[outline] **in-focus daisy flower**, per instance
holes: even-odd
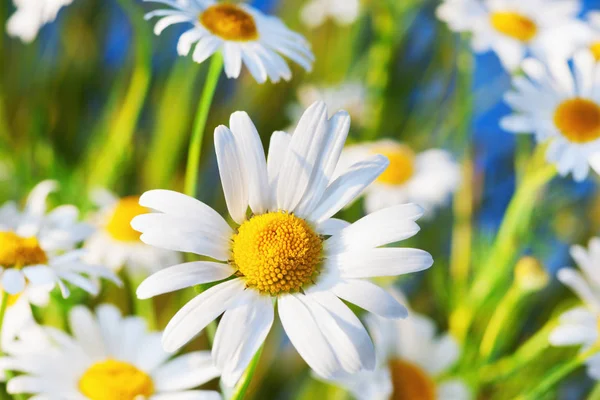
[[[71,293],[64,282],[67,282],[79,287],[92,294],[97,294],[99,290],[98,278],[107,278],[119,284],[118,278],[109,270],[103,266],[90,265],[82,261],[82,251],[74,248],[91,233],[91,227],[78,221],[79,210],[71,205],[61,205],[46,214],[46,198],[56,187],[56,181],[44,181],[37,185],[30,194],[23,211],[19,210],[15,203],[9,202],[0,207],[0,281],[0,285],[8,294],[16,294],[24,290],[26,286],[52,288],[57,284],[65,298]]]
[[[505,68],[510,71],[515,71],[528,53],[538,56],[552,54],[565,56],[571,54],[587,31],[586,25],[576,19],[581,9],[581,1],[577,0],[467,0],[444,0],[437,10],[437,16],[448,24],[452,31],[472,33],[472,47],[477,52],[495,51]]]
[[[432,258],[427,252],[417,249],[380,247],[412,236],[420,230],[415,222],[422,214],[422,209],[414,204],[400,205],[366,216],[352,225],[331,217],[357,196],[384,171],[389,162],[384,156],[375,155],[355,163],[335,180],[333,174],[350,127],[350,117],[342,110],[328,120],[326,105],[321,102],[313,105],[304,113],[293,135],[276,131],[271,138],[267,160],[257,130],[246,113],[236,112],[230,118],[230,129],[222,125],[215,130],[215,146],[220,175],[230,216],[236,224],[233,228],[216,212],[199,201],[175,192],[160,190],[145,192],[140,199],[140,205],[162,212],[138,216],[132,222],[133,227],[143,233],[140,240],[152,245],[206,256],[216,260],[191,262],[166,268],[147,278],[137,289],[138,298],[147,298],[193,285],[224,280],[191,300],[170,321],[164,333],[163,346],[168,351],[175,351],[193,338],[209,323],[223,313],[216,334],[212,354],[226,386],[233,386],[265,339],[274,320],[274,304],[276,300],[281,322],[291,342],[313,370],[322,377],[331,378],[344,371],[351,373],[375,367],[375,352],[367,331],[342,299],[386,318],[406,317],[406,309],[384,290],[369,281],[372,277],[391,276],[423,270],[432,265]]]
[[[13,0],[14,4],[17,8],[13,15],[8,19],[6,30],[9,35],[20,38],[23,42],[30,42],[35,39],[40,29],[45,25],[55,20],[58,13],[61,8],[72,3],[73,0]]]
[[[297,94],[299,103],[295,104],[290,107],[290,115],[294,121],[297,121],[302,114],[304,110],[317,101],[324,101],[330,110],[344,110],[348,112],[352,119],[352,124],[360,126],[365,122],[366,112],[366,88],[361,84],[357,82],[347,82],[338,86],[324,87],[319,87],[312,85],[303,85],[299,87]]]
[[[139,239],[140,233],[134,230],[130,224],[132,219],[136,216],[150,212],[150,210],[139,205],[139,196],[130,196],[122,198],[118,198],[113,194],[105,190],[96,190],[93,194],[93,200],[100,209],[98,213],[94,218],[99,229],[86,240],[84,247],[86,251],[85,259],[91,263],[104,265],[117,272],[125,266],[130,272],[144,275],[155,272],[163,266],[180,262],[180,253],[147,245]]]
[[[360,5],[359,0],[309,0],[303,7],[300,14],[302,22],[307,26],[313,28],[322,25],[328,18],[340,25],[348,25],[354,22],[359,17]]]
[[[550,343],[555,346],[581,346],[581,351],[584,352],[593,346],[598,345],[600,324],[600,238],[596,237],[590,240],[587,250],[581,246],[572,246],[571,255],[579,267],[580,271],[570,268],[564,268],[558,271],[558,279],[572,290],[582,301],[583,305],[571,309],[563,313],[559,318],[559,326],[554,329],[549,337]],[[596,353],[586,360],[588,374],[596,380],[600,380],[600,353]]]
[[[37,395],[34,398],[88,400],[135,400],[139,399],[160,400],[194,399],[203,400],[221,399],[217,392],[193,389],[217,377],[219,373],[212,364],[210,352],[204,351],[192,352],[169,360],[170,355],[161,349],[159,332],[148,332],[144,320],[138,317],[122,317],[119,310],[114,306],[106,304],[98,307],[95,315],[83,306],[76,306],[70,311],[69,320],[72,336],[52,327],[38,327],[37,332],[22,339],[24,345],[39,346],[40,342],[47,342],[39,351],[30,351],[25,354],[8,352],[0,361],[3,370],[17,371],[23,373],[8,380],[7,389],[10,394],[24,393]]]
[[[580,181],[587,177],[590,165],[596,172],[600,171],[600,100],[600,64],[596,64],[591,52],[584,50],[574,56],[572,69],[566,58],[551,58],[545,63],[530,58],[523,63],[524,76],[513,77],[514,90],[505,94],[505,101],[514,109],[514,114],[502,119],[501,127],[509,132],[534,134],[538,143],[549,143],[546,155],[547,161],[556,165],[559,173],[563,176],[572,173],[575,180]]]
[[[409,146],[393,140],[386,139],[378,141],[349,146],[344,150],[338,169],[350,164],[357,160],[373,154],[381,154],[387,157],[389,161],[389,166],[365,191],[365,208],[368,213],[395,205],[410,202],[418,204],[424,208],[427,214],[431,215],[435,208],[447,202],[451,194],[458,188],[460,181],[460,167],[449,152],[441,149],[432,149],[416,154]]]
[[[350,391],[357,400],[417,399],[422,400],[467,400],[472,397],[469,389],[463,381],[456,379],[446,379],[439,382],[439,377],[446,373],[460,357],[459,348],[455,340],[448,334],[436,336],[436,328],[432,320],[424,316],[412,312],[407,320],[386,320],[373,315],[367,316],[367,325],[375,343],[378,362],[377,368],[373,371],[367,371],[343,377],[336,382]]]
[[[192,27],[181,35],[177,47],[178,55],[187,56],[195,43],[192,59],[200,64],[219,50],[223,55],[226,76],[230,78],[239,78],[243,62],[257,82],[262,83],[269,79],[273,82],[291,79],[292,74],[290,68],[280,54],[299,64],[307,71],[311,70],[314,57],[307,42],[301,35],[290,30],[276,17],[265,15],[247,4],[235,4],[210,0],[190,0],[183,3],[172,0],[144,0],[169,5],[172,9],[156,10],[146,14],[146,19],[160,17],[153,31],[158,35],[168,26],[179,23],[191,23]]]

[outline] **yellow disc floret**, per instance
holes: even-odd
[[[223,39],[231,41],[250,41],[258,39],[258,30],[253,16],[239,6],[232,4],[217,4],[207,8],[199,17],[199,21],[207,30]]]
[[[537,34],[537,26],[535,22],[529,18],[520,14],[513,12],[493,12],[490,17],[490,21],[493,28],[497,31],[505,35],[522,42],[528,42]]]
[[[593,141],[600,138],[600,107],[594,102],[590,100],[582,98],[574,98],[565,101],[560,104],[555,111],[554,116],[554,122],[565,138],[572,142],[579,143],[584,143]]]
[[[589,48],[593,55],[596,61],[600,61],[600,41],[598,41],[593,43],[592,43]]]
[[[273,295],[301,290],[302,286],[312,282],[313,277],[317,274],[322,255],[322,239],[309,225],[306,221],[291,214],[282,212],[272,212],[253,217],[242,224],[233,238],[232,252],[234,265],[239,269],[239,274],[244,276],[248,287],[252,287],[261,292]]]
[[[110,359],[91,365],[79,380],[79,389],[83,395],[92,400],[135,400],[151,396],[154,392],[154,387],[152,379],[144,372],[129,363]]]
[[[150,210],[144,207],[139,204],[139,197],[135,196],[129,196],[119,200],[105,228],[112,238],[116,240],[129,242],[134,241],[139,241],[140,233],[133,229],[130,224],[132,219],[137,216],[143,214],[148,213]]]
[[[389,364],[392,379],[393,389],[391,400],[412,400],[416,399],[423,400],[436,400],[436,390],[434,381],[429,375],[418,366],[412,363],[401,360],[392,360]]]
[[[46,264],[48,261],[47,255],[40,246],[38,240],[34,237],[24,238],[12,232],[0,232],[0,266],[7,268],[14,267],[22,267],[30,265],[42,264]]]
[[[402,145],[397,145],[383,148],[375,149],[374,152],[386,156],[389,161],[389,165],[383,173],[377,178],[377,182],[390,185],[400,185],[406,183],[413,175],[415,170],[414,166],[415,158],[415,154],[408,146]]]

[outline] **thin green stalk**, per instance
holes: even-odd
[[[489,359],[493,356],[499,340],[501,336],[502,329],[507,327],[507,322],[508,322],[524,293],[517,285],[513,285],[507,292],[492,315],[484,333],[480,348],[480,355],[485,360]]]
[[[230,398],[230,400],[241,400],[245,398],[246,394],[259,362],[263,349],[262,345],[253,358],[250,363],[237,385],[236,385]]]
[[[143,107],[148,91],[151,78],[151,44],[148,27],[145,23],[137,6],[129,0],[117,0],[129,17],[134,31],[135,64],[128,88],[123,101],[111,125],[106,141],[97,157],[91,157],[89,183],[95,186],[112,186],[121,171],[128,152],[130,151],[137,123]]]
[[[195,197],[196,193],[202,144],[208,115],[214,96],[217,85],[223,66],[223,59],[221,53],[216,53],[212,58],[201,98],[199,102],[192,134],[190,141],[184,188],[185,194]]]
[[[133,310],[135,314],[145,319],[150,330],[154,330],[157,329],[157,319],[155,311],[154,302],[152,298],[148,299],[139,299],[136,294],[137,288],[146,277],[140,273],[134,274],[127,271],[128,277],[128,281]]]

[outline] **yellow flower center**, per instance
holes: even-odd
[[[249,41],[258,39],[258,32],[254,17],[237,5],[231,4],[219,4],[208,7],[199,17],[199,21],[207,30],[223,39],[231,41]]]
[[[392,360],[389,364],[392,379],[393,389],[391,400],[412,400],[416,399],[423,400],[435,400],[436,396],[435,384],[432,378],[424,371],[419,367],[411,363],[401,360]]]
[[[131,364],[111,359],[93,364],[83,375],[79,381],[79,389],[83,395],[92,400],[136,400],[141,397],[145,398],[151,396],[154,392],[154,387],[152,379],[145,372],[141,371]]]
[[[232,250],[234,263],[237,267],[240,274],[244,276],[248,287],[252,287],[261,292],[273,295],[301,290],[302,286],[311,282],[313,277],[317,274],[322,255],[322,239],[308,224],[305,220],[284,212],[272,212],[253,217],[242,224],[233,238]]]
[[[381,154],[387,157],[389,161],[389,165],[383,173],[377,178],[377,182],[390,185],[401,185],[408,181],[414,175],[414,169],[415,153],[407,146],[403,145],[399,145],[392,148],[386,148],[375,150],[375,153]]]
[[[150,211],[139,204],[139,197],[135,196],[129,196],[119,200],[105,228],[108,233],[115,239],[121,241],[139,241],[140,233],[133,229],[130,224],[133,218],[139,215],[148,213]]]
[[[569,141],[577,143],[586,143],[600,138],[600,107],[593,101],[581,98],[574,98],[565,101],[559,105],[555,111],[554,120],[556,126]]]
[[[527,42],[535,36],[537,32],[537,26],[534,21],[527,17],[514,12],[495,12],[491,14],[490,19],[492,27],[501,33],[512,38],[523,42]]]
[[[589,48],[593,55],[596,61],[600,61],[600,41],[596,41],[598,42],[594,42]]]
[[[35,237],[24,238],[19,236],[12,232],[0,232],[0,266],[5,268],[14,267],[22,267],[30,265],[42,264],[46,264],[48,260],[47,256]]]

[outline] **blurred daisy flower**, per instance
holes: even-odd
[[[135,216],[148,213],[150,210],[139,205],[139,196],[130,196],[122,198],[117,197],[109,191],[98,189],[92,194],[93,200],[100,209],[94,217],[95,222],[98,226],[98,230],[87,239],[84,245],[86,251],[85,260],[91,263],[104,265],[116,272],[125,267],[130,272],[143,275],[155,272],[163,266],[180,262],[180,253],[146,245],[139,239],[140,233],[134,230],[130,225],[131,221]]]
[[[300,86],[297,92],[298,102],[290,107],[289,113],[293,120],[297,121],[302,114],[304,110],[317,101],[323,101],[332,110],[346,110],[352,119],[354,125],[362,126],[365,122],[366,110],[366,89],[361,83],[355,82],[347,82],[338,86],[326,87],[320,87],[313,85],[304,85]]]
[[[73,0],[12,0],[17,9],[12,16],[8,19],[6,28],[8,35],[19,38],[25,42],[31,42],[36,38],[39,31],[43,26],[55,20],[58,13],[61,8],[72,3]]]
[[[403,320],[386,320],[370,314],[366,322],[376,347],[378,364],[374,371],[368,371],[346,376],[334,382],[346,388],[358,400],[418,399],[423,400],[467,400],[472,398],[469,388],[462,380],[454,379],[438,380],[459,360],[460,352],[457,342],[448,334],[436,336],[436,328],[433,321],[425,316],[410,312],[410,318]]]
[[[194,298],[176,314],[165,329],[162,346],[168,351],[175,351],[193,338],[213,320],[224,313],[217,329],[212,353],[226,386],[234,386],[265,339],[274,321],[274,304],[276,300],[281,322],[291,342],[310,367],[321,377],[332,378],[344,371],[351,373],[375,367],[375,351],[367,331],[343,300],[386,318],[406,317],[406,309],[384,290],[370,282],[369,278],[398,275],[423,270],[432,265],[433,260],[427,252],[416,249],[379,247],[412,237],[419,229],[415,222],[422,214],[422,208],[412,204],[396,206],[367,216],[351,225],[331,217],[357,196],[384,171],[389,161],[382,155],[373,155],[352,165],[335,180],[333,174],[350,127],[350,117],[342,110],[329,118],[325,104],[320,102],[309,107],[300,120],[293,135],[282,132],[272,134],[267,160],[258,133],[247,113],[237,112],[230,117],[230,129],[222,125],[215,130],[215,147],[221,180],[229,213],[236,226],[232,229],[221,216],[202,202],[179,193],[161,190],[149,191],[140,196],[140,205],[162,212],[138,216],[132,222],[133,227],[143,233],[140,240],[152,245],[206,256],[218,261],[196,261],[169,267],[147,278],[137,289],[138,298],[147,298],[198,284],[222,281]],[[253,213],[247,216],[248,206]]]
[[[581,1],[577,0],[467,0],[444,0],[437,10],[437,17],[446,22],[452,31],[472,33],[472,47],[477,52],[486,52],[492,50],[497,54],[505,68],[510,71],[515,71],[528,53],[538,56],[552,54],[565,56],[571,54],[587,31],[585,24],[577,20],[577,16],[581,9]]]
[[[559,326],[552,331],[549,337],[550,343],[555,346],[582,346],[581,352],[583,353],[595,346],[597,347],[599,342],[600,290],[600,238],[596,237],[590,240],[587,250],[581,246],[572,246],[571,255],[579,267],[580,271],[570,268],[564,268],[558,271],[558,279],[576,293],[584,304],[564,312],[559,318]],[[600,380],[600,352],[587,358],[588,374],[596,380]]]
[[[566,58],[551,58],[545,63],[532,59],[525,60],[522,67],[525,75],[512,78],[514,90],[505,95],[505,101],[514,109],[514,114],[502,119],[501,128],[514,133],[535,134],[537,142],[549,144],[546,156],[548,162],[555,164],[562,177],[572,172],[574,180],[581,181],[587,177],[590,165],[596,172],[600,172],[600,79],[600,64],[597,65],[591,52],[584,50],[574,56],[572,69]]]
[[[357,160],[373,154],[381,154],[387,157],[389,161],[389,165],[383,173],[365,191],[365,208],[368,213],[395,205],[410,202],[418,204],[424,208],[427,214],[431,215],[435,208],[447,203],[451,195],[458,188],[460,181],[460,167],[449,152],[441,149],[431,149],[417,154],[409,146],[393,140],[386,139],[378,141],[349,146],[345,148],[337,171],[339,171]]]
[[[328,18],[340,25],[348,25],[354,22],[359,17],[360,5],[359,0],[310,0],[302,7],[300,16],[303,23],[307,26],[313,28],[322,25]]]
[[[31,327],[36,325],[35,320],[29,303],[39,306],[46,306],[49,301],[49,292],[43,289],[30,287],[25,289],[24,291],[16,295],[7,296],[7,301],[6,310],[3,321],[0,335],[3,351],[10,349],[17,352],[22,347],[16,339],[24,331]],[[0,307],[4,307],[2,303],[4,299],[0,297]]]
[[[37,352],[30,352],[24,355],[10,353],[0,360],[3,369],[24,373],[8,380],[7,389],[10,394],[35,394],[36,398],[114,400],[118,399],[131,400],[138,399],[159,400],[190,399],[207,400],[220,399],[220,395],[215,391],[190,390],[218,377],[218,372],[212,364],[210,353],[203,351],[189,353],[169,360],[170,355],[162,350],[160,343],[160,332],[148,332],[144,320],[138,317],[123,317],[115,306],[106,304],[98,307],[95,315],[84,306],[76,306],[69,312],[69,324],[73,336],[51,327],[39,327],[37,335],[30,337],[35,340],[34,346],[44,341],[48,344]],[[24,345],[29,341],[23,337]]]
[[[153,30],[158,36],[166,27],[179,23],[192,23],[193,27],[182,34],[179,39],[177,49],[179,55],[187,56],[195,43],[192,59],[200,64],[219,50],[223,55],[226,75],[230,78],[239,78],[243,62],[257,82],[262,83],[269,79],[273,82],[291,79],[292,73],[286,61],[278,54],[282,54],[300,65],[307,71],[311,70],[314,57],[306,40],[300,35],[290,30],[276,17],[267,16],[250,6],[243,4],[234,4],[209,0],[190,0],[185,2],[170,0],[144,0],[169,5],[172,9],[156,10],[146,14],[146,19],[160,17]]]
[[[591,11],[586,14],[586,19],[589,27],[588,33],[579,48],[585,48],[589,49],[592,53],[596,61],[600,61],[600,12],[596,11]]]
[[[9,202],[0,207],[0,278],[0,284],[3,290],[10,294],[16,294],[28,287],[44,287],[50,289],[58,285],[64,297],[68,297],[70,292],[65,283],[71,283],[94,295],[99,292],[98,278],[102,277],[119,283],[118,278],[107,268],[88,264],[82,261],[82,251],[74,248],[91,233],[91,227],[78,221],[79,212],[75,206],[63,204],[46,214],[46,198],[58,185],[53,181],[43,181],[32,190],[22,212],[18,209],[15,203]]]

